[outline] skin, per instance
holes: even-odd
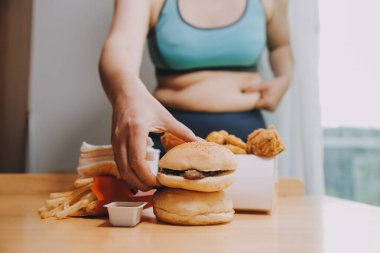
[[[116,0],[113,20],[109,34],[103,48],[99,64],[99,71],[104,89],[113,107],[112,128],[112,135],[111,140],[115,155],[115,159],[122,176],[131,188],[146,191],[157,185],[155,177],[151,172],[145,160],[146,146],[146,138],[150,132],[160,132],[167,131],[186,141],[194,141],[198,139],[192,131],[179,122],[169,113],[165,107],[191,111],[221,112],[232,111],[242,111],[256,108],[274,111],[288,88],[290,82],[292,70],[292,62],[287,23],[287,0],[262,0],[267,20],[267,35],[271,66],[275,77],[271,80],[262,80],[258,73],[247,73],[224,71],[198,71],[179,75],[157,76],[157,87],[152,97],[139,77],[139,73],[144,45],[149,30],[154,28],[164,1],[160,0]],[[181,14],[187,22],[200,27],[215,27],[227,25],[239,18],[245,6],[245,0],[180,0],[180,8]],[[215,87],[219,88],[216,93]]]

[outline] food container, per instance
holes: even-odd
[[[273,211],[275,195],[275,183],[277,179],[276,163],[276,158],[263,158],[252,155],[236,155],[238,162],[238,168],[234,174],[235,178],[235,182],[230,187],[225,190],[231,197],[233,201],[235,210],[254,211],[261,211],[268,212]]]
[[[114,226],[121,226],[132,227],[137,225],[141,220],[141,216],[143,208],[147,203],[148,202],[111,202],[103,207],[107,207],[109,215],[110,223]]]

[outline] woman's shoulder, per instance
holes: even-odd
[[[287,11],[288,0],[260,0],[266,13],[267,21],[268,23],[272,18],[273,16],[278,10],[283,11]]]

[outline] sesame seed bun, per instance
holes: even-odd
[[[208,142],[188,142],[177,146],[170,150],[163,156],[159,162],[159,168],[166,168],[174,170],[180,170],[195,169],[201,171],[235,170],[237,166],[237,162],[235,157],[233,153],[228,149],[219,144]]]
[[[208,142],[188,142],[175,147],[166,153],[159,162],[159,167],[162,169],[168,169],[179,173],[168,174],[160,170],[157,174],[157,179],[160,184],[167,187],[184,189],[196,191],[211,192],[219,191],[225,189],[234,182],[233,173],[237,166],[237,162],[233,153],[228,149],[221,145]],[[199,179],[187,179],[180,173],[187,170],[195,170],[206,176]],[[213,174],[208,172],[219,172]]]

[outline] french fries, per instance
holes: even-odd
[[[69,201],[69,205],[72,205],[82,198],[84,195],[91,191],[91,188],[92,184],[90,184],[79,188],[73,192],[73,193],[69,198],[68,196],[67,201]]]
[[[98,202],[99,201],[95,200],[91,202],[87,205],[86,209],[86,213],[89,214],[94,214],[95,210],[97,206]]]
[[[81,209],[81,208],[85,207],[87,201],[83,200],[81,200],[79,201],[65,209],[56,213],[55,212],[55,217],[59,219],[62,219],[75,213]]]
[[[74,183],[74,186],[77,188],[88,185],[89,184],[93,183],[94,179],[95,178],[78,178],[80,179],[76,179]]]
[[[66,198],[67,197],[60,197],[62,198],[47,199],[45,203],[47,207],[56,207],[61,204],[65,202]]]
[[[75,181],[74,184],[75,189],[72,191],[51,193],[48,200],[45,201],[45,205],[38,209],[39,214],[41,219],[45,219],[47,218],[54,217],[58,219],[63,219],[69,216],[83,216],[90,215],[94,214],[96,208],[98,204],[98,201],[95,195],[91,190],[91,187],[94,181],[94,178],[80,178]]]
[[[58,212],[64,209],[63,208],[62,206],[58,206],[48,211],[42,212],[40,215],[41,218],[48,218],[52,217]]]
[[[71,195],[72,193],[72,191],[67,191],[69,192],[62,192],[54,193],[50,193],[50,199],[60,198],[63,197],[67,197]]]

